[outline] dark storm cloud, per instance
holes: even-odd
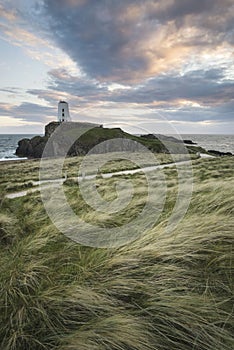
[[[37,96],[55,106],[60,98],[69,99],[70,105],[81,109],[85,106],[102,106],[102,108],[124,108],[120,105],[130,109],[133,105],[167,114],[171,120],[184,121],[233,121],[233,102],[234,80],[228,74],[231,70],[231,52],[234,41],[234,0],[168,0],[162,1],[138,0],[43,0],[42,17],[46,25],[44,30],[50,38],[76,62],[83,75],[74,76],[65,69],[54,69],[49,72],[48,90],[30,89],[28,93]],[[112,83],[126,84],[126,89],[117,88]]]
[[[83,77],[74,76],[68,73],[67,69],[54,69],[48,72],[50,79],[46,90],[40,89],[31,89],[27,90],[27,93],[36,96],[40,99],[44,100],[53,106],[57,105],[58,101],[62,99],[69,99],[69,103],[72,105],[86,105],[93,102],[97,104],[100,100],[101,101],[107,100],[110,95],[108,90],[107,85],[101,84],[94,79],[90,79]]]
[[[225,80],[221,69],[212,69],[207,71],[198,70],[190,72],[181,76],[174,76],[164,75],[151,79],[145,85],[140,85],[134,89],[121,91],[117,91],[113,97],[112,95],[112,100],[120,102],[144,103],[161,102],[174,102],[175,107],[178,103],[178,100],[186,100],[200,103],[204,106],[215,106],[233,99],[234,82],[229,80]]]
[[[169,68],[173,64],[179,64],[193,47],[201,46],[214,47],[225,41],[233,42],[234,23],[233,19],[234,9],[232,0],[206,0],[200,1],[192,0],[156,1],[146,0],[142,1],[138,0],[108,0],[100,0],[96,1],[86,0],[44,0],[44,9],[51,30],[50,34],[60,47],[90,76],[103,81],[128,82],[135,82],[159,73]],[[184,31],[192,29],[193,33],[188,36]]]
[[[151,3],[150,12],[148,18],[155,19],[153,18],[158,18],[162,21],[165,21],[177,19],[185,19],[185,16],[196,16],[201,15],[200,20],[202,21],[203,18],[209,16],[220,16],[224,12],[226,7],[231,7],[233,4],[232,0],[204,0],[200,1],[192,0],[184,0],[162,1],[148,1]],[[199,19],[197,16],[193,18]],[[179,24],[180,22],[176,22]]]
[[[97,106],[101,102],[107,103],[107,107],[109,110],[108,103],[114,103],[113,108],[125,108],[123,106],[134,104],[147,109],[153,109],[155,112],[152,117],[156,115],[157,111],[168,116],[174,120],[193,121],[218,120],[222,119],[226,121],[233,120],[234,101],[233,96],[234,86],[234,82],[226,79],[222,69],[212,69],[208,70],[197,70],[188,72],[182,76],[176,75],[161,75],[133,88],[125,89],[116,89],[108,92],[106,86],[102,87],[93,80],[87,80],[72,76],[63,70],[57,70],[50,72],[51,80],[51,90],[29,90],[28,92],[46,100],[53,106],[57,103],[59,94],[65,91],[70,94],[69,100],[72,105],[76,106],[79,114],[79,109],[86,105]],[[55,90],[51,91],[53,85]]]
[[[79,64],[84,71],[95,77],[106,77],[119,69],[123,68],[123,63],[120,59],[120,52],[123,47],[127,45],[128,39],[122,31],[121,24],[116,18],[117,14],[122,7],[122,3],[111,1],[111,5],[106,2],[100,1],[87,2],[83,5],[74,5],[67,1],[45,1],[47,11],[51,18],[51,28],[55,39],[61,48],[65,50],[70,55],[73,60]],[[137,69],[137,59],[132,57],[130,61],[126,60],[125,64]]]
[[[68,73],[66,69],[54,69],[48,73],[51,78],[51,83],[48,87],[54,90],[61,91],[65,91],[72,94],[82,97],[86,97],[90,98],[94,97],[99,98],[97,97],[104,93],[107,94],[108,92],[107,87],[100,85],[100,83],[93,79],[90,79],[74,76]]]
[[[59,93],[65,91],[71,95],[81,99],[79,100],[94,102],[103,101],[133,103],[151,103],[155,101],[164,103],[173,102],[175,106],[178,100],[182,99],[201,103],[203,106],[216,105],[226,102],[233,98],[234,85],[234,81],[225,79],[224,73],[222,69],[199,70],[190,71],[183,75],[167,75],[163,74],[157,77],[150,79],[143,84],[137,85],[128,89],[116,89],[112,91],[108,89],[107,85],[99,84],[96,80],[86,79],[71,75],[64,69],[57,69],[49,72],[51,79],[48,91],[42,90],[28,90],[29,93],[45,99],[52,104],[58,100]]]
[[[181,0],[177,1],[173,1],[166,9],[166,13],[168,14],[168,18],[170,19],[183,16],[190,14],[198,14],[206,12],[210,12],[215,6],[217,2],[218,1],[210,0],[195,1],[193,0]]]

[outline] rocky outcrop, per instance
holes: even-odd
[[[50,137],[56,129],[61,123],[59,122],[54,122],[47,124],[45,127],[45,137]]]
[[[128,138],[130,142],[131,135],[127,134],[119,128],[114,128],[110,129],[101,127],[103,126],[88,123],[66,122],[67,123],[52,122],[45,126],[45,136],[36,136],[31,139],[23,139],[19,141],[16,151],[16,155],[20,157],[37,158],[41,158],[46,145],[47,144],[45,156],[64,156],[65,153],[69,156],[85,155],[92,149],[95,147],[95,153],[101,153],[112,152],[120,150],[121,146],[118,141],[110,143],[103,142],[112,139],[125,139],[125,145]],[[133,147],[135,151],[138,149],[137,141],[136,143],[133,139]]]
[[[163,135],[161,134],[142,134],[144,135],[140,135],[140,137],[145,139],[152,140],[160,140],[164,142],[164,141],[167,142],[172,142],[179,143],[183,142],[181,140],[176,138],[177,137]]]
[[[224,152],[213,150],[208,150],[208,153],[215,156],[232,156],[234,155],[230,152]]]
[[[140,135],[140,137],[147,139],[156,139],[156,136],[153,134],[142,134],[144,135]]]
[[[94,124],[86,123],[67,122],[65,123],[55,122],[51,122],[45,126],[45,136],[36,136],[31,139],[25,138],[19,141],[17,149],[15,154],[20,157],[35,158],[41,158],[46,145],[48,141],[51,136],[60,125],[62,132],[54,143],[54,148],[52,151],[51,156],[61,155],[63,154],[63,150],[66,146],[69,141],[69,132],[72,130],[78,130],[76,129],[82,130],[89,129],[95,127],[101,127]],[[82,147],[77,141],[77,144],[73,145],[69,151],[67,155],[82,155],[87,153],[87,147]]]
[[[45,126],[45,136],[36,136],[31,139],[23,139],[19,141],[16,155],[20,157],[37,158],[45,157],[70,156],[78,156],[87,154],[91,150],[95,153],[103,153],[121,151],[124,149],[128,149],[128,151],[138,151],[143,145],[155,153],[170,153],[172,149],[174,153],[184,153],[185,149],[182,142],[173,137],[161,135],[156,135],[150,134],[139,137],[129,134],[118,128],[103,128],[102,125],[97,125],[88,123],[68,122],[61,123],[59,122],[52,122]],[[189,150],[192,154],[197,152],[192,145]],[[114,142],[104,142],[104,141],[116,139]]]
[[[182,141],[186,144],[193,145],[197,145],[197,143],[196,143],[191,140],[184,140]]]
[[[35,158],[41,158],[46,143],[48,139],[47,137],[36,136],[31,139],[26,138],[19,141],[18,146],[16,150],[16,155],[20,157]]]

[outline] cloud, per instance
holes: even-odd
[[[222,69],[212,69],[207,71],[199,70],[188,72],[182,76],[180,75],[161,75],[158,77],[150,79],[144,84],[124,92],[123,94],[120,90],[114,99],[116,101],[145,103],[160,102],[166,102],[182,100],[193,101],[199,103],[204,106],[217,105],[228,101],[233,98],[234,81],[224,79],[224,73]]]
[[[172,0],[158,1],[144,0],[94,1],[72,1],[44,0],[44,9],[51,30],[51,34],[59,47],[69,54],[82,70],[91,77],[103,81],[110,81],[126,83],[133,83],[138,82],[171,69],[181,67],[189,57],[201,54],[201,50],[206,51],[208,47],[213,48],[222,45],[224,41],[232,43],[234,26],[232,18],[234,10],[232,0],[206,0],[202,1],[186,0]]]
[[[13,22],[17,19],[17,13],[16,9],[15,9],[10,6],[6,4],[5,5],[4,7],[3,4],[0,4],[0,11],[2,20],[5,20]]]
[[[75,118],[88,117],[94,117],[95,112],[101,123],[102,117],[107,121],[109,112],[109,120],[113,119],[113,115],[118,119],[123,116],[127,119],[131,119],[137,117],[137,119],[157,118],[157,113],[168,116],[170,120],[183,121],[190,121],[223,120],[228,121],[233,119],[233,105],[234,101],[233,97],[234,85],[234,81],[226,79],[223,69],[214,68],[207,70],[196,70],[187,72],[183,76],[176,74],[167,75],[163,74],[159,76],[148,80],[141,84],[125,89],[118,86],[110,90],[108,85],[102,84],[93,79],[81,78],[70,74],[65,70],[54,70],[50,71],[51,80],[48,90],[30,90],[27,92],[47,101],[52,105],[57,105],[57,101],[62,98],[69,101],[71,109]]]
[[[65,91],[84,98],[86,97],[91,98],[95,95],[97,99],[99,94],[99,97],[101,93],[107,94],[108,90],[106,86],[102,85],[94,79],[88,79],[87,77],[75,76],[71,74],[65,69],[55,69],[48,72],[51,79],[51,83],[48,87],[55,90],[61,91]]]
[[[14,117],[15,119],[19,119],[23,121],[32,122],[44,123],[47,122],[48,118],[52,118],[52,120],[56,120],[57,113],[57,109],[55,108],[49,107],[45,107],[37,104],[25,102],[24,102],[19,105],[13,105],[5,103],[6,104],[0,103],[0,116],[3,117]]]
[[[72,72],[79,72],[76,65],[69,56],[58,47],[56,47],[50,37],[50,32],[49,28],[43,20],[41,16],[40,2],[35,1],[33,4],[30,2],[17,2],[13,5],[5,1],[0,5],[0,10],[1,14],[0,19],[0,23],[1,37],[12,45],[14,45],[22,48],[27,55],[31,58],[41,62],[51,68],[55,66],[58,67],[64,67]]]
[[[234,7],[233,0],[143,0],[35,0],[35,2],[16,2],[14,10],[6,2],[0,8],[4,14],[0,24],[4,37],[10,42],[23,48],[31,58],[36,59],[46,65],[48,79],[45,83],[45,88],[28,89],[25,93],[3,85],[1,92],[11,94],[20,93],[22,103],[17,105],[0,104],[0,113],[4,116],[14,116],[30,122],[44,122],[56,118],[58,100],[63,99],[68,101],[74,118],[80,120],[99,118],[100,121],[131,119],[133,121],[157,118],[157,113],[166,114],[173,123],[196,123],[228,122],[233,119],[234,66],[233,59],[234,29]],[[41,100],[43,105],[35,103],[26,103],[28,97],[30,102]]]
[[[0,88],[0,92],[6,93],[4,92],[11,94],[19,94],[21,91],[21,89],[14,87],[7,87],[3,88]]]
[[[98,106],[101,101],[106,101],[110,93],[106,85],[102,85],[94,79],[88,79],[87,77],[75,76],[70,73],[65,69],[53,69],[48,72],[49,78],[47,89],[31,89],[27,90],[27,93],[45,101],[51,106],[57,106],[58,100],[65,100],[69,101],[71,108],[90,108],[91,104]]]
[[[50,81],[48,85],[48,90],[28,90],[29,93],[43,98],[52,104],[59,99],[68,97],[71,98],[72,96],[82,103],[87,101],[96,103],[99,101],[113,102],[136,103],[140,104],[150,103],[171,102],[181,100],[200,103],[205,106],[212,104],[217,105],[228,101],[232,98],[234,86],[234,82],[225,78],[225,71],[221,68],[214,68],[207,70],[201,70],[201,69],[190,71],[181,75],[177,73],[169,75],[162,74],[156,77],[149,79],[143,83],[125,88],[121,84],[112,89],[111,85],[99,83],[96,79],[89,79],[86,77],[74,76],[64,69],[56,69],[49,71]]]

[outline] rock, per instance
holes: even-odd
[[[215,150],[208,150],[208,154],[209,153],[216,156],[232,156],[234,155],[230,152],[223,152]]]
[[[186,144],[193,145],[197,145],[197,143],[196,143],[191,140],[184,140],[182,141]]]
[[[30,156],[34,158],[41,158],[42,154],[43,154],[44,148],[48,139],[45,135],[44,137],[38,136],[36,136],[32,138],[30,143],[31,143],[32,150],[32,154]]]
[[[24,139],[23,139],[18,142],[18,146],[16,150],[16,155],[20,157],[28,157],[29,155],[32,151],[32,147],[30,141],[30,139],[26,138]]]
[[[18,146],[16,150],[16,155],[20,157],[35,158],[41,158],[44,148],[48,139],[47,137],[36,136],[31,139],[23,139],[18,142]]]
[[[140,135],[140,137],[147,139],[156,139],[156,136],[153,134],[146,134],[144,135]]]
[[[46,137],[50,137],[55,130],[60,124],[60,122],[52,122],[48,124],[45,127],[45,135]]]
[[[166,141],[171,142],[181,143],[181,140],[176,138],[177,137],[170,136],[159,134],[148,134],[144,135],[140,135],[140,137],[151,140],[157,140],[157,139],[162,141],[162,142]]]

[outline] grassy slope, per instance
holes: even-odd
[[[10,349],[23,350],[27,349],[106,350],[143,350],[147,349],[172,350],[230,350],[233,346],[233,264],[234,193],[233,158],[221,158],[209,160],[194,160],[194,192],[190,207],[185,217],[172,235],[165,234],[164,228],[176,197],[176,174],[172,168],[165,171],[168,183],[168,194],[164,212],[156,226],[149,232],[138,240],[122,248],[109,250],[84,247],[73,243],[58,232],[45,214],[39,194],[35,194],[13,200],[1,199],[0,234],[1,244],[0,264],[1,268],[0,283],[0,328],[1,350]],[[136,193],[126,215],[135,215],[135,208],[141,209],[144,201],[145,178],[141,175],[128,176],[134,183]],[[71,183],[72,186],[65,186],[67,194],[73,208],[86,217],[91,217],[86,213],[87,208],[77,199],[77,187]],[[114,179],[104,180],[100,179],[100,193],[107,199],[113,199],[115,195],[113,191]],[[11,170],[11,181],[17,180],[17,172]],[[117,217],[118,224],[124,223],[124,215]],[[33,172],[36,177],[36,166]],[[22,175],[27,177],[31,173]]]
[[[84,134],[79,138],[79,142],[87,149],[92,149],[96,145],[103,141],[108,140],[119,138],[124,138],[132,140],[143,145],[147,148],[154,152],[160,153],[164,152],[168,152],[168,149],[173,149],[174,151],[179,153],[184,152],[184,147],[185,147],[183,143],[173,142],[170,140],[166,140],[162,143],[160,139],[154,138],[156,139],[150,139],[148,138],[135,136],[128,133],[119,128],[105,128],[95,127],[85,132],[86,128],[83,128],[83,131]],[[206,152],[204,149],[198,146],[190,146],[186,146],[190,153],[202,152]],[[82,129],[82,128],[78,127],[78,129],[70,130],[66,132],[69,134],[74,134],[75,137],[78,130],[79,133]]]
[[[0,196],[5,193],[12,192],[16,192],[25,189],[33,187],[32,181],[38,181],[39,179],[40,160],[21,160],[14,162],[5,162],[0,164]],[[107,164],[101,169],[103,173],[137,168],[137,165],[132,163],[127,160],[121,159],[121,153],[120,156],[120,160],[116,161],[111,161]],[[78,172],[78,168],[84,157],[69,157],[65,159],[64,168],[64,175],[66,171],[67,177],[73,177],[77,176]],[[156,161],[160,164],[169,163],[173,161],[170,154],[160,153],[155,154]],[[137,159],[142,162],[143,161],[144,165],[147,166],[152,165],[147,163],[147,157],[145,158],[143,153],[134,153],[134,159]],[[94,159],[97,160],[100,156],[100,160],[104,159],[102,154],[100,155],[93,155]],[[178,160],[187,159],[187,155],[178,155]],[[193,159],[197,158],[197,154],[193,154],[189,156]],[[48,161],[49,165],[51,162],[49,159]],[[93,156],[90,156],[91,161]],[[98,163],[94,163],[95,166]],[[113,154],[116,155],[116,152]]]

